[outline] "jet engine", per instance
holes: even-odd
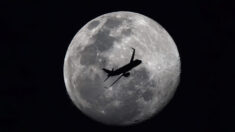
[[[124,73],[123,76],[125,77],[129,77],[130,75],[130,73],[128,72],[126,73]]]

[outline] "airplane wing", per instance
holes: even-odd
[[[104,81],[104,82],[111,76],[108,75]]]
[[[135,53],[135,49],[133,48],[132,47],[133,51],[132,56],[130,61],[131,63],[134,59]]]
[[[123,74],[119,76],[109,87],[113,86],[124,74]]]

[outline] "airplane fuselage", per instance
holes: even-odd
[[[116,70],[111,72],[110,75],[110,76],[114,76],[119,75],[123,73],[126,73],[135,67],[139,65],[142,61],[137,59],[131,62]]]
[[[127,77],[129,77],[130,73],[128,72],[135,67],[142,63],[142,61],[137,59],[134,60],[135,53],[135,49],[133,48],[132,47],[133,51],[130,62],[122,67],[116,70],[110,70],[103,68],[103,71],[107,73],[108,74],[106,80],[105,78],[104,83],[109,77],[114,76],[120,75],[110,86],[110,87],[114,85],[122,76]]]

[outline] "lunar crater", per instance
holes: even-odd
[[[90,30],[91,30],[97,27],[100,23],[98,20],[95,20],[93,21],[89,24],[87,28]]]

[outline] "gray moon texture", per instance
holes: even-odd
[[[161,111],[171,99],[176,91],[180,78],[180,57],[175,43],[166,30],[159,24],[155,21],[141,14],[127,11],[119,11],[102,15],[90,21],[81,28],[72,40],[67,50],[64,62],[64,78],[67,91],[72,101],[82,113],[94,120],[107,125],[112,125],[123,126],[137,124],[149,119]],[[107,75],[101,68],[114,69],[119,68],[130,62],[132,51],[131,46],[136,49],[135,59],[141,59],[142,63],[130,71],[130,77],[123,77],[115,84],[112,87],[104,88],[117,79],[118,76],[110,77],[105,83],[104,80]]]

